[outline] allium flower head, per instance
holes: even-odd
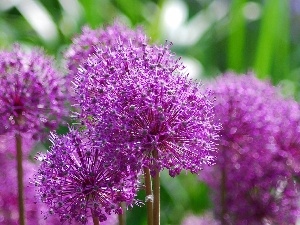
[[[103,150],[98,144],[83,134],[75,130],[71,130],[70,134],[60,137],[53,135],[52,139],[53,145],[47,154],[38,156],[42,162],[39,170],[35,177],[35,182],[41,201],[49,206],[48,214],[56,214],[60,216],[62,222],[71,222],[76,221],[86,225],[90,217],[98,217],[100,221],[105,221],[108,215],[113,212],[117,214],[123,213],[118,203],[125,202],[129,205],[134,201],[137,187],[137,181],[135,176],[129,176],[126,172],[119,169],[118,163],[116,157],[110,159],[109,155],[104,155]]]
[[[73,43],[66,52],[65,55],[67,62],[67,66],[71,73],[73,77],[77,72],[79,65],[83,63],[87,60],[88,56],[95,53],[95,46],[101,47],[105,46],[109,46],[113,48],[117,46],[117,42],[121,40],[122,42],[127,44],[132,43],[137,46],[141,44],[141,40],[144,40],[145,35],[141,27],[134,30],[130,29],[123,24],[119,22],[115,22],[114,24],[105,28],[99,28],[95,30],[92,29],[87,26],[83,27],[81,34],[73,38]]]
[[[48,57],[40,50],[36,49],[29,52],[23,51],[19,46],[15,45],[11,51],[0,51],[0,119],[2,124],[0,130],[0,134],[17,131],[22,132],[29,132],[36,135],[46,128],[51,129],[56,127],[64,112],[63,108],[62,81],[59,73],[54,69],[52,60]]]
[[[251,74],[238,76],[231,74],[227,74],[217,79],[211,86],[217,96],[216,113],[216,119],[221,121],[223,129],[220,133],[220,142],[218,160],[214,167],[203,171],[201,177],[212,187],[217,216],[221,220],[225,220],[227,224],[243,225],[250,224],[295,224],[296,216],[299,211],[298,205],[299,197],[298,191],[299,185],[293,182],[294,170],[288,166],[290,159],[289,148],[283,148],[282,142],[291,140],[291,138],[285,139],[292,134],[298,136],[299,130],[284,125],[286,121],[293,119],[286,112],[287,107],[290,107],[280,94],[278,89],[274,88],[271,84],[259,80]],[[282,128],[281,137],[277,134]],[[298,103],[293,102],[293,107]]]
[[[213,105],[210,92],[202,90],[202,87],[191,80],[184,73],[185,68],[182,64],[169,49],[169,43],[161,46],[143,44],[139,47],[119,41],[114,48],[106,47],[98,48],[94,55],[90,56],[84,65],[80,68],[76,78],[75,87],[77,94],[77,100],[82,111],[78,118],[85,121],[86,125],[95,127],[105,143],[121,143],[130,149],[123,150],[121,146],[121,151],[132,151],[132,155],[143,160],[144,166],[149,167],[152,172],[166,168],[170,170],[170,175],[174,176],[184,169],[199,173],[202,164],[210,164],[214,162],[214,154],[215,148],[214,141],[217,137],[218,125],[213,122]]]
[[[0,149],[0,172],[1,170],[0,179],[0,224],[11,225],[19,225],[18,208],[18,203],[17,170],[15,169],[16,163],[15,157],[11,154],[7,154],[7,149],[11,148],[11,144],[6,139],[3,143],[2,140],[7,138],[1,135],[0,140],[1,144]],[[41,214],[41,211],[47,211],[47,206],[43,203],[37,200],[35,194],[34,186],[29,183],[33,175],[38,168],[38,165],[24,158],[23,164],[24,170],[24,178],[25,208],[26,212],[25,214],[26,220],[28,225],[60,225],[62,224],[59,217],[56,215],[49,216],[46,221],[43,214]],[[113,215],[109,215],[107,220],[100,225],[117,225],[117,216],[112,214]],[[27,147],[32,145],[32,138],[23,138],[24,147],[24,151],[28,152]],[[80,224],[75,222],[73,225]]]
[[[277,119],[277,127],[273,129],[274,135],[270,139],[270,141],[274,147],[275,146],[281,150],[284,155],[288,158],[287,164],[291,171],[299,180],[300,176],[300,107],[299,103],[290,98],[285,100],[281,101],[280,105],[274,113],[274,115]]]

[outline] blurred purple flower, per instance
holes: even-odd
[[[16,157],[16,144],[15,135],[12,133],[6,133],[8,134],[0,135],[0,152],[1,154],[5,154],[10,157]],[[33,148],[35,143],[30,134],[23,134],[23,139],[22,144],[23,148],[22,150],[24,154],[25,152],[25,157],[28,158]]]
[[[222,224],[218,221],[214,219],[212,215],[207,213],[207,214],[199,216],[193,215],[189,215],[184,218],[181,224],[182,225],[220,225]]]
[[[213,122],[213,105],[211,95],[208,91],[202,90],[201,86],[189,79],[184,72],[185,68],[169,49],[169,45],[160,46],[143,44],[138,47],[132,44],[127,44],[121,40],[116,43],[115,48],[105,47],[97,48],[95,53],[82,65],[76,77],[75,89],[79,106],[82,110],[78,118],[84,121],[86,126],[94,127],[105,143],[121,143],[126,149],[120,147],[122,151],[131,151],[132,155],[143,161],[144,166],[149,167],[153,175],[156,169],[161,170],[166,167],[172,176],[178,175],[183,168],[197,174],[204,164],[214,164],[215,146],[214,142],[217,137],[218,125]]]
[[[3,135],[0,138],[0,172],[0,224],[19,225],[18,211],[17,172],[15,168],[16,166],[16,161],[13,152],[8,151],[14,144],[14,142],[7,142],[11,136],[7,137]],[[25,215],[28,224],[45,225],[46,223],[43,217],[40,212],[41,208],[46,207],[42,204],[35,204],[35,195],[34,190],[29,183],[29,179],[37,168],[38,166],[27,160],[24,160],[23,163],[24,171],[25,203],[25,207],[26,211]],[[24,151],[29,152],[31,148],[33,143],[31,138],[24,138]],[[54,225],[58,225],[61,224],[57,218],[53,217],[49,222]]]
[[[295,120],[299,121],[299,115],[293,118],[286,110],[291,111],[295,109],[300,112],[296,102],[284,100],[277,89],[270,84],[259,80],[251,74],[238,76],[231,74],[227,74],[217,79],[211,86],[217,96],[216,117],[223,124],[223,129],[220,133],[221,137],[217,165],[202,172],[201,177],[212,189],[216,214],[218,218],[228,224],[242,225],[251,224],[279,224],[286,225],[295,224],[296,216],[299,211],[299,195],[298,191],[299,185],[293,179],[295,170],[286,164],[291,160],[290,148],[291,140],[290,136],[299,136],[299,129],[295,126],[288,126]],[[282,147],[283,142],[285,147]],[[298,145],[297,150],[300,150]]]
[[[47,154],[37,156],[42,162],[38,171],[34,178],[38,193],[42,202],[46,203],[49,207],[48,214],[56,214],[61,218],[61,222],[70,222],[75,221],[86,225],[90,217],[98,217],[101,222],[107,220],[108,215],[112,213],[118,214],[122,213],[119,203],[125,202],[129,205],[135,202],[134,198],[138,187],[137,177],[135,173],[131,176],[126,171],[120,170],[116,153],[112,158],[101,148],[99,142],[92,139],[88,136],[75,130],[71,130],[69,134],[61,137],[52,134],[52,139],[53,145]]]
[[[273,134],[269,139],[271,144],[281,150],[282,152],[288,160],[286,161],[287,166],[296,177],[300,180],[300,107],[299,103],[291,99],[287,99],[278,103],[281,107],[277,107],[274,111],[274,118],[276,118],[276,123],[277,127],[274,127]]]
[[[62,92],[62,79],[59,74],[54,68],[52,59],[48,57],[40,50],[36,49],[29,52],[25,52],[16,44],[11,51],[0,51],[0,119],[2,124],[0,128],[0,134],[5,134],[9,132],[31,132],[34,136],[38,136],[45,128],[52,129],[57,126],[65,112],[64,107],[64,100]]]
[[[300,13],[300,5],[299,1],[295,0],[291,0],[290,3],[290,8],[292,11],[293,12],[294,12],[299,15]]]

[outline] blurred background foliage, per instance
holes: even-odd
[[[279,84],[286,95],[293,96],[299,99],[300,87],[299,83],[300,79],[300,0],[152,0],[10,0],[0,0],[0,48],[8,48],[14,41],[29,46],[42,46],[49,54],[53,55],[62,66],[63,57],[62,53],[71,42],[71,37],[80,32],[83,25],[88,25],[95,28],[111,23],[116,18],[131,26],[142,25],[153,42],[163,43],[165,39],[174,42],[173,50],[181,56],[191,76],[203,80],[214,77],[226,71],[233,71],[241,73],[254,70],[259,78],[271,80],[275,84]],[[191,213],[200,214],[211,207],[208,188],[197,180],[196,176],[183,174],[176,178],[170,178],[167,173],[162,173],[162,224],[179,224],[184,215]],[[128,224],[146,224],[145,207],[135,207],[128,214]],[[143,192],[139,193],[141,200],[145,197]]]

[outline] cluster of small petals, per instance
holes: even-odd
[[[119,169],[116,157],[111,157],[102,153],[107,152],[102,149],[101,145],[84,134],[75,130],[71,130],[69,134],[61,137],[52,134],[52,139],[53,145],[50,151],[43,155],[39,155],[38,158],[42,162],[38,171],[34,178],[41,201],[47,204],[50,209],[48,213],[56,214],[60,217],[62,222],[71,223],[75,221],[82,224],[86,224],[91,217],[98,217],[101,222],[107,220],[108,215],[122,213],[119,203],[125,201],[128,205],[134,201],[137,185],[136,177],[131,177],[125,172]]]
[[[199,216],[193,215],[189,215],[184,218],[181,224],[182,225],[221,225],[220,221],[215,220],[211,214],[209,213],[207,213],[207,214]]]
[[[133,155],[143,160],[144,166],[149,167],[152,172],[165,168],[169,170],[171,176],[175,176],[183,169],[196,173],[202,169],[202,165],[215,163],[215,142],[219,125],[213,121],[213,100],[210,92],[202,89],[202,86],[190,80],[184,72],[185,67],[169,49],[170,43],[160,46],[143,43],[142,46],[129,45],[120,40],[115,48],[107,47],[97,48],[95,53],[81,66],[76,77],[75,90],[78,95],[78,103],[82,113],[77,116],[88,126],[96,127],[97,131],[106,143],[121,143],[128,146]]]
[[[0,122],[1,120],[0,134],[12,132],[29,132],[36,136],[45,129],[52,129],[56,127],[62,117],[65,113],[64,106],[64,99],[62,91],[62,78],[58,72],[54,69],[54,65],[52,59],[46,56],[42,50],[36,49],[29,52],[25,52],[16,44],[11,51],[0,51]]]
[[[269,83],[260,81],[251,74],[245,75],[226,74],[217,79],[211,86],[216,95],[216,117],[222,124],[223,128],[220,133],[220,142],[218,159],[216,165],[203,171],[200,178],[207,182],[213,191],[216,214],[219,219],[224,218],[228,224],[244,225],[249,224],[295,224],[296,216],[299,211],[299,195],[298,191],[299,185],[293,179],[295,169],[292,167],[290,150],[295,152],[291,145],[300,150],[298,146],[291,142],[294,138],[299,136],[299,117],[291,112],[295,110],[299,113],[299,106],[292,100],[287,101],[280,95],[279,90],[275,88]],[[290,127],[290,123],[295,125]]]
[[[78,66],[87,60],[88,56],[95,53],[95,46],[101,47],[106,46],[111,46],[112,48],[117,45],[117,42],[120,41],[127,44],[132,43],[137,46],[142,44],[145,38],[145,34],[141,28],[137,28],[136,30],[129,29],[128,27],[123,24],[119,22],[115,22],[114,24],[105,28],[99,28],[94,30],[86,26],[82,28],[82,33],[79,35],[73,38],[73,43],[65,53],[65,57],[67,61],[67,66],[69,70],[73,77],[77,72]]]
[[[270,141],[274,147],[275,146],[281,150],[284,155],[288,158],[287,164],[298,179],[300,176],[300,106],[297,102],[292,99],[287,99],[277,103],[281,106],[276,108],[278,109],[273,112],[276,119],[277,126],[273,128],[274,135],[270,137]]]
[[[0,172],[1,170],[0,179],[0,224],[11,225],[19,225],[18,210],[19,207],[18,204],[17,170],[15,169],[16,161],[15,157],[2,151],[2,147],[3,147],[1,142],[0,159]],[[24,178],[25,214],[27,224],[32,225],[61,225],[62,223],[57,215],[45,216],[47,215],[40,213],[43,211],[47,211],[48,207],[44,203],[37,201],[35,192],[34,188],[30,182],[33,175],[38,169],[38,165],[24,159],[23,164],[24,174]],[[111,215],[107,215],[107,220],[100,225],[117,225],[118,220],[117,215],[113,214]],[[31,138],[27,139],[23,138],[23,143],[32,143]],[[72,222],[73,225],[79,225],[80,223],[76,222]],[[8,147],[11,145],[9,143]],[[23,148],[27,151],[29,150]]]

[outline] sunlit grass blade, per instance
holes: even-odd
[[[51,45],[55,44],[58,40],[59,36],[58,35],[57,27],[50,14],[48,10],[38,1],[29,0],[29,1],[24,2],[24,1],[17,5],[16,6],[17,9],[24,18],[30,25],[32,28],[40,37],[46,45]]]
[[[243,9],[244,3],[247,1],[243,0],[233,0],[231,4],[230,17],[229,26],[228,49],[228,67],[233,70],[237,72],[242,72],[242,71],[244,67],[244,51],[245,43],[246,23],[245,18],[243,14]]]
[[[161,35],[161,30],[160,32],[162,20],[162,10],[156,10],[152,18],[152,20],[148,27],[147,28],[147,33],[151,39],[150,41],[153,42],[155,42],[160,39]],[[165,0],[158,0],[157,5],[157,7],[161,9],[163,7],[164,1]]]
[[[271,71],[271,66],[272,58],[275,53],[276,45],[275,47],[276,40],[276,36],[279,35],[280,27],[281,14],[282,0],[268,0],[265,4],[263,12],[263,15],[261,23],[260,32],[258,41],[255,61],[254,65],[254,69],[256,73],[258,78],[263,79],[267,78]]]
[[[80,0],[80,2],[84,10],[85,15],[85,19],[88,24],[92,27],[94,28],[98,27],[102,22],[103,24],[103,18],[106,17],[107,17],[107,15],[110,11],[109,6],[110,5],[106,3],[106,1],[101,2],[96,0]]]
[[[280,19],[278,22],[278,35],[276,35],[275,44],[273,45],[277,48],[276,49],[274,53],[274,70],[272,74],[272,80],[276,83],[277,83],[281,80],[288,78],[292,78],[293,77],[289,77],[290,69],[290,39],[291,41],[290,32],[290,16],[289,1],[280,1]]]

